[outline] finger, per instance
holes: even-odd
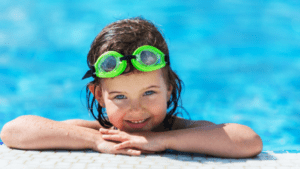
[[[113,130],[100,128],[99,131],[104,134],[118,134],[119,132],[119,130]]]
[[[133,146],[131,145],[135,144],[130,141],[126,141],[126,142],[121,143],[114,146],[114,148],[118,150],[121,149],[131,148],[136,147],[137,148],[139,147]],[[155,151],[141,150],[141,153],[148,154],[152,154],[157,153]]]
[[[122,142],[128,140],[128,138],[124,136],[118,135],[108,135],[104,134],[106,135],[102,135],[102,138],[106,140],[109,140]]]
[[[120,143],[116,145],[114,145],[114,148],[117,149],[122,149],[132,147],[136,147],[132,145],[134,145],[132,141],[126,141],[121,143]]]
[[[107,133],[108,129],[102,128],[101,128],[98,130],[102,133]]]
[[[137,156],[141,154],[142,153],[141,150],[127,149],[124,149],[120,150],[120,153],[129,155],[133,155]]]
[[[120,149],[121,151],[124,150],[128,152],[128,153],[132,153],[132,155],[134,155],[139,154],[137,155],[144,154],[153,154],[157,153],[154,151],[142,150],[127,148],[123,149]]]

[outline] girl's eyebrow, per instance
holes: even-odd
[[[146,89],[155,88],[160,88],[160,86],[155,85],[151,85],[151,86],[144,88],[144,89],[148,90]],[[110,94],[114,94],[121,93],[123,92],[117,91],[112,91],[110,92],[108,93]]]
[[[120,93],[122,92],[117,91],[112,91],[110,92],[108,93],[110,94]]]
[[[156,85],[152,85],[150,86],[144,89],[155,88],[159,88],[161,87]]]

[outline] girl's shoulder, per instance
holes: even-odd
[[[175,130],[191,128],[198,127],[202,127],[212,125],[216,125],[213,123],[208,121],[202,120],[190,120],[179,117],[176,116],[174,122],[172,129]]]

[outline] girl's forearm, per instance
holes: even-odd
[[[62,122],[67,124],[79,126],[87,128],[96,129],[94,130],[99,130],[101,127],[100,123],[97,121],[90,121],[78,119],[70,119],[72,120],[68,120],[62,121]]]
[[[102,139],[100,134],[97,130],[71,125],[37,116],[21,116],[5,125],[1,133],[1,138],[5,144],[9,147],[23,149],[92,149],[94,145],[96,139]]]
[[[222,125],[217,125],[205,127],[192,128],[172,131],[164,132],[167,148],[179,151],[199,153],[211,155],[220,157],[239,158],[251,157],[260,153],[262,149],[262,143],[260,137],[252,130],[246,126],[235,124],[220,124]]]

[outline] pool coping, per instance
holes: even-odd
[[[202,154],[181,152],[169,150],[164,153],[158,154],[143,154],[140,156],[134,156],[109,154],[101,153],[91,150],[26,150],[12,149],[0,142],[0,166],[7,168],[65,168],[76,169],[83,168],[81,169],[100,168],[131,168],[164,169],[182,169],[186,168],[190,169],[211,168],[211,169],[218,168],[230,169],[237,168],[295,168],[300,168],[300,150],[267,151],[263,151],[257,156],[249,158],[220,158]]]

